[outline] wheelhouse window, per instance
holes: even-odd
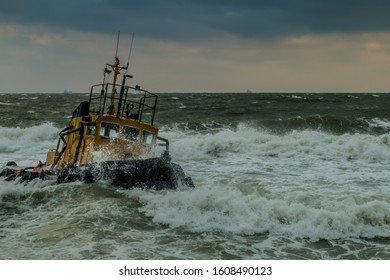
[[[135,141],[139,139],[140,135],[140,130],[137,128],[132,127],[128,126],[124,126],[123,131],[124,137],[129,140]]]
[[[142,139],[142,143],[146,145],[150,145],[154,144],[155,140],[154,137],[155,137],[153,133],[145,130],[143,132]]]
[[[94,126],[88,126],[87,129],[87,135],[95,135],[96,128],[95,124]]]
[[[100,136],[104,137],[113,138],[117,138],[118,136],[120,126],[118,124],[108,123],[101,123],[100,130]]]

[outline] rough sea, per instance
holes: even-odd
[[[58,185],[37,179],[28,185],[0,180],[0,259],[122,259],[163,260],[293,259],[390,259],[390,94],[356,93],[165,93],[159,95],[155,124],[160,127],[160,136],[169,139],[172,161],[181,165],[197,186],[193,189],[181,188],[177,190],[155,191],[139,189],[127,190],[115,188],[104,181],[92,184],[72,183]],[[0,94],[0,169],[9,161],[15,161],[22,166],[35,166],[39,160],[44,161],[48,150],[56,147],[58,132],[67,125],[71,113],[80,102],[88,99],[88,94]]]

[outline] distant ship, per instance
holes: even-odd
[[[70,90],[65,89],[64,92],[64,94],[72,94],[72,91]]]

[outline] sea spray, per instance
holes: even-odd
[[[16,161],[21,166],[28,165],[35,165],[40,160],[46,161],[46,152],[50,149],[56,147],[56,139],[58,135],[58,128],[51,123],[42,123],[44,124],[36,125],[31,127],[25,128],[14,127],[14,128],[0,126],[0,158],[1,160],[0,165],[6,164],[9,161]]]

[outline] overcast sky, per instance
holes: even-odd
[[[119,55],[123,63],[127,62],[133,32],[134,40],[130,63],[130,72],[134,77],[133,82],[155,92],[242,92],[248,90],[256,92],[390,92],[390,1],[382,0],[187,0],[0,0],[0,93],[13,92],[62,92],[66,89],[75,92],[88,92],[91,84],[101,83],[104,64],[114,61],[117,31],[121,32]]]

